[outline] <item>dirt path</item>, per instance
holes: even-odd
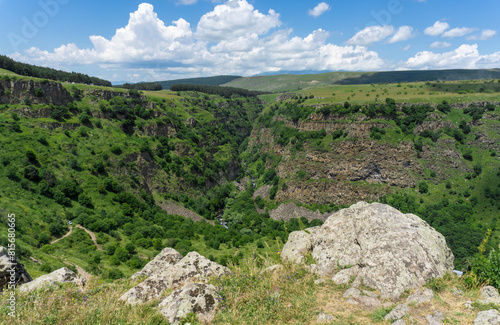
[[[52,244],[53,244],[64,238],[68,236],[72,233],[72,226],[70,226],[69,229],[68,233],[67,233],[63,236],[49,243]]]
[[[89,234],[97,249],[103,251],[103,248],[97,243],[95,234],[91,231],[80,225],[77,225],[75,226],[81,229],[82,229]]]
[[[91,231],[80,225],[76,225],[76,227],[81,229],[85,231],[91,238],[93,242],[97,249],[103,251],[103,248],[97,243],[95,234]],[[70,235],[72,232],[73,227],[71,226],[70,225],[69,229],[68,233],[67,233],[63,236],[49,243],[52,244],[53,244],[66,237]]]
[[[66,260],[64,260],[65,263],[71,265],[75,267],[79,276],[82,278],[87,282],[93,276],[87,272],[82,268],[78,265],[73,263]]]

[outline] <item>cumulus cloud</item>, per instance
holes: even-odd
[[[317,17],[330,10],[331,9],[330,5],[324,2],[322,2],[312,9],[310,9],[308,10],[308,14],[314,17]]]
[[[454,28],[443,33],[442,36],[442,37],[451,38],[460,37],[473,33],[476,29],[474,28],[463,27],[459,28]]]
[[[438,36],[442,34],[450,27],[448,23],[444,22],[436,21],[433,26],[428,27],[424,30],[424,34],[431,36]]]
[[[487,30],[482,30],[480,34],[478,35],[474,35],[467,37],[467,40],[487,40],[493,38],[497,33],[497,31],[489,29],[485,29]]]
[[[383,40],[394,33],[394,26],[369,26],[358,32],[349,40],[347,42],[348,44],[353,45],[357,45],[368,46],[372,44]]]
[[[407,26],[400,26],[398,30],[388,41],[388,43],[394,43],[408,40],[414,36],[413,31],[413,27]]]
[[[226,39],[238,38],[244,35],[251,34],[261,35],[267,33],[269,30],[282,24],[279,18],[279,14],[270,8],[267,15],[261,13],[245,0],[231,0],[223,4],[216,6],[214,10],[202,16],[198,24],[196,32],[198,39],[214,42]]]
[[[96,35],[90,36],[93,48],[80,48],[74,44],[63,45],[51,51],[45,51],[35,48],[11,55],[13,58],[40,65],[48,65],[61,68],[97,64],[108,71],[111,78],[131,81],[158,80],[180,77],[190,77],[223,74],[251,75],[268,71],[291,70],[379,70],[386,64],[375,51],[369,51],[365,46],[342,46],[326,43],[330,33],[321,29],[315,30],[305,37],[292,37],[292,29],[275,29],[281,24],[278,14],[271,10],[266,14],[262,14],[246,1],[236,1],[232,0],[218,6],[201,18],[195,32],[188,21],[181,18],[167,25],[157,16],[152,5],[145,3],[141,4],[136,11],[130,14],[129,22],[125,27],[118,29],[110,39]]]
[[[469,45],[465,44],[452,51],[441,53],[435,53],[428,51],[420,52],[399,65],[403,68],[410,69],[441,69],[448,68],[467,69],[490,68],[498,67],[500,63],[500,51],[490,55],[480,55],[479,53],[477,44]]]
[[[432,48],[446,48],[451,46],[451,44],[447,42],[445,42],[435,41],[437,42],[433,42],[430,46]]]

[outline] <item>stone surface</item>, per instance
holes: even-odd
[[[399,304],[389,313],[383,318],[386,320],[395,320],[393,321],[400,319],[409,314],[410,310],[410,308],[405,304]]]
[[[8,255],[8,250],[6,247],[0,246],[0,292],[7,288],[11,279],[11,273],[8,271],[14,269],[13,278],[14,285],[17,286],[32,281],[32,278],[24,268],[23,264],[22,264],[16,259],[13,261],[10,260],[10,255]]]
[[[414,303],[417,305],[419,305],[423,303],[429,302],[433,299],[434,295],[433,291],[431,289],[425,288],[424,290],[420,290],[418,291],[414,294],[409,296],[406,300],[406,304]]]
[[[269,211],[270,217],[275,220],[281,220],[288,221],[293,218],[299,218],[304,217],[308,220],[311,221],[315,219],[326,220],[330,215],[330,213],[322,213],[317,210],[313,212],[305,207],[299,206],[292,202],[284,203],[280,204],[278,208]],[[271,186],[267,185],[269,188]],[[261,197],[265,197],[261,195]]]
[[[500,324],[500,313],[499,311],[495,309],[490,309],[492,310],[483,311],[479,312],[473,323],[473,325],[496,325]]]
[[[78,283],[80,279],[77,274],[65,267],[56,270],[49,274],[43,275],[39,277],[28,283],[24,284],[19,287],[19,292],[28,292],[32,291],[37,290],[46,286],[50,286],[61,283],[65,283],[69,282]]]
[[[172,248],[167,247],[162,250],[153,260],[146,264],[142,270],[134,274],[131,278],[134,279],[140,277],[147,277],[154,273],[159,273],[163,270],[175,264],[182,259],[182,255]]]
[[[430,314],[426,315],[426,319],[429,325],[439,325],[443,324],[444,316],[441,312],[438,311],[431,315]]]
[[[320,323],[327,323],[331,322],[336,321],[336,318],[334,316],[327,314],[323,313],[319,313],[318,316],[317,321]]]
[[[397,299],[404,291],[422,285],[432,278],[439,277],[453,270],[453,254],[446,244],[444,237],[418,217],[412,214],[404,214],[385,204],[360,202],[350,207],[339,211],[330,216],[322,226],[291,233],[281,255],[283,259],[297,263],[302,262],[306,254],[311,253],[319,268],[319,274],[324,276],[331,275],[346,267],[358,266],[358,269],[346,271],[336,280],[342,281],[353,276],[357,282],[378,290],[383,298]]]
[[[226,273],[230,273],[229,269],[206,258],[195,252],[190,252],[176,264],[169,267],[157,273],[153,273],[143,281],[120,297],[120,300],[123,300],[130,304],[135,304],[144,303],[153,299],[159,298],[164,290],[168,288],[174,288],[189,282],[198,282],[213,276],[221,276]]]
[[[179,324],[179,321],[190,313],[195,313],[199,321],[205,323],[211,322],[213,318],[218,305],[217,298],[217,288],[211,284],[199,283],[188,283],[181,288],[174,291],[159,304],[157,308],[160,313],[173,325]]]
[[[498,291],[495,287],[491,286],[486,286],[480,289],[480,297],[479,302],[484,304],[488,304],[491,303],[500,305],[500,295]]]
[[[376,294],[372,292],[364,290],[360,290],[356,288],[349,288],[344,292],[343,297],[346,298],[348,303],[357,305],[359,304],[369,308],[379,307],[381,304]]]

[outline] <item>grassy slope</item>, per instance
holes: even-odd
[[[247,259],[239,266],[231,266],[234,274],[209,281],[222,289],[217,292],[223,305],[216,313],[212,324],[315,324],[319,313],[325,313],[336,317],[330,324],[391,324],[383,318],[393,307],[405,302],[405,298],[417,290],[408,290],[400,299],[391,302],[385,301],[388,306],[376,309],[372,309],[350,304],[342,296],[348,286],[334,284],[330,279],[320,284],[315,283],[317,276],[309,274],[301,267],[284,264],[284,268],[271,275],[262,273],[264,267],[281,263],[278,259],[266,257],[264,251],[259,264],[255,259]],[[19,317],[15,320],[4,318],[10,324],[168,324],[155,308],[161,300],[155,300],[144,305],[129,306],[117,298],[139,282],[123,278],[113,283],[104,283],[97,278],[92,278],[85,287],[79,288],[72,284],[67,284],[53,288],[43,289],[36,293],[17,293],[17,310]],[[471,324],[479,311],[500,308],[500,306],[479,304],[479,291],[477,287],[468,287],[463,279],[452,276],[446,276],[441,279],[430,281],[426,286],[434,290],[434,298],[429,302],[420,305],[410,304],[410,314],[404,317],[406,322],[426,323],[426,315],[441,312],[444,316],[444,323],[461,324]],[[7,315],[7,294],[0,297],[0,313]],[[194,324],[199,324],[195,317],[190,316],[184,320]],[[467,300],[472,300],[473,310],[463,307]],[[369,288],[363,286],[364,290],[373,291]],[[163,296],[170,294],[169,289]]]
[[[303,89],[318,88],[336,84],[340,85],[344,84],[348,85],[363,84],[379,84],[405,82],[421,82],[439,80],[445,80],[448,82],[456,80],[485,79],[496,79],[500,78],[500,70],[496,69],[488,70],[454,70],[432,71],[406,71],[384,72],[332,72],[319,74],[305,75],[298,75],[288,74],[268,76],[245,77],[234,80],[223,85],[253,90],[272,92],[294,91]]]
[[[128,137],[121,130],[115,121],[102,119],[102,128],[88,128],[89,136],[80,142],[78,129],[68,131],[69,137],[60,128],[53,131],[40,127],[41,123],[47,126],[55,122],[49,118],[21,118],[20,122],[22,133],[12,133],[9,127],[14,121],[10,114],[21,109],[23,105],[11,105],[0,110],[2,121],[2,157],[17,157],[10,166],[20,171],[24,166],[23,158],[26,150],[31,149],[37,153],[41,164],[55,167],[57,179],[71,177],[81,182],[84,192],[90,196],[93,202],[97,202],[96,213],[103,209],[109,212],[117,212],[121,210],[113,200],[115,193],[100,194],[94,189],[101,184],[102,176],[92,174],[88,169],[106,152],[110,156],[108,164],[114,168],[129,155],[139,152],[144,140],[143,136]],[[303,105],[319,105],[349,100],[354,103],[363,103],[378,98],[392,97],[400,101],[420,102],[424,101],[439,102],[444,99],[454,102],[476,100],[499,100],[498,93],[467,94],[459,95],[452,93],[458,89],[479,88],[483,86],[496,90],[498,83],[468,82],[439,83],[436,87],[423,83],[383,85],[333,86],[309,90],[305,93],[315,95],[315,99],[308,99]],[[5,177],[8,167],[0,165],[0,199],[5,213],[15,213],[24,217],[19,222],[25,226],[33,222],[31,232],[20,238],[20,243],[27,246],[35,246],[37,241],[36,233],[47,232],[47,219],[60,218],[66,222],[72,210],[55,203],[54,200],[22,188],[19,182]],[[431,183],[431,194],[421,195],[411,189],[405,190],[430,203],[437,201],[444,195],[454,198],[461,196],[464,189],[468,186],[473,197],[481,197],[486,184],[495,185],[491,183],[497,165],[487,151],[474,149],[474,162],[468,163],[471,168],[476,161],[486,162],[482,175],[471,182],[466,182],[461,174],[453,177],[453,190],[445,189],[443,183],[433,184],[433,179],[427,174],[422,177]],[[55,268],[63,265],[65,252],[71,252],[69,260],[85,268],[89,263],[89,258],[80,256],[101,256],[103,267],[109,267],[109,257],[94,251],[92,244],[84,240],[85,234],[76,233],[54,245],[54,251],[46,252],[36,251],[35,256]],[[175,103],[175,107],[166,108],[165,113],[177,115],[184,121],[191,116],[204,123],[208,123],[214,120],[214,115],[185,101],[184,95],[180,97],[167,90],[159,92],[144,92],[150,99]],[[218,259],[224,255],[234,255],[237,249],[222,244],[218,251],[205,245],[203,235],[192,239],[192,247],[206,256],[212,256]],[[492,225],[498,218],[498,212],[488,203],[481,200],[477,208],[477,221],[487,226]],[[126,174],[115,169],[111,174],[129,190],[134,191],[134,181]],[[43,274],[39,265],[26,259],[25,262],[29,271],[36,275]],[[92,86],[64,84],[69,90],[74,87],[84,90],[91,89],[125,90]],[[67,164],[71,157],[77,158],[81,166],[82,171],[72,170]],[[78,105],[90,107],[92,112],[98,111],[94,100],[86,98]],[[105,234],[97,234],[101,244],[116,243],[115,239]],[[476,128],[490,134],[497,140],[499,134],[486,124]],[[146,257],[152,257],[158,251],[138,247],[138,254]],[[113,145],[118,145],[124,151],[119,156],[109,153],[109,148]],[[401,140],[399,135],[390,133],[381,141],[392,141],[396,143]],[[463,118],[471,119],[462,114],[458,116],[450,115],[450,120],[456,124]],[[240,249],[244,255],[250,254],[255,245],[251,244]],[[118,268],[126,275],[133,274],[134,270],[122,265]],[[131,240],[124,233],[120,232],[122,247]],[[277,244],[273,239],[268,238],[264,240],[274,249],[278,249]],[[79,123],[77,117],[73,116],[61,124]],[[226,156],[227,146],[220,146],[220,156]],[[276,95],[262,96],[272,104]],[[174,188],[179,184],[179,180],[172,179],[169,184]],[[37,140],[45,137],[50,145],[44,145]],[[158,142],[150,138],[152,147],[158,146]],[[275,202],[267,202],[268,206],[275,207]],[[157,193],[153,193],[156,199],[163,199]],[[78,203],[72,202],[73,207],[77,207]],[[152,121],[141,121],[146,125]],[[176,144],[185,140],[174,140]],[[471,134],[468,138],[471,142],[473,138]],[[81,243],[74,240],[80,237]],[[314,80],[311,76],[302,76]],[[71,147],[75,149],[69,154]]]
[[[248,77],[237,79],[223,85],[225,86],[270,92],[294,91],[299,89],[310,88],[314,88],[332,84],[343,79],[357,76],[366,73],[350,72],[333,72],[331,73],[327,73],[311,75],[284,75],[268,76]]]

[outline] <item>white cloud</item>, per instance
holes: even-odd
[[[424,30],[424,34],[432,36],[438,36],[445,32],[449,27],[450,27],[448,23],[444,22],[436,21],[433,26],[428,27]]]
[[[467,37],[467,40],[487,40],[493,38],[497,33],[497,31],[489,29],[487,29],[481,31],[480,35],[474,35]]]
[[[216,6],[214,10],[202,16],[198,24],[196,34],[198,39],[209,41],[220,41],[224,39],[230,39],[252,34],[261,35],[265,34],[271,29],[279,26],[283,23],[279,20],[279,15],[274,10],[270,9],[267,15],[261,13],[245,0],[230,0],[223,4]]]
[[[245,1],[230,1],[222,5],[218,6],[201,19],[195,33],[187,21],[181,18],[168,25],[158,18],[152,5],[145,3],[141,4],[135,12],[131,13],[128,24],[124,27],[116,30],[116,34],[109,39],[102,36],[90,36],[93,47],[83,49],[74,44],[63,45],[51,51],[45,51],[35,48],[11,55],[13,58],[39,65],[47,65],[64,69],[71,69],[79,65],[99,65],[114,80],[145,81],[226,74],[252,75],[267,71],[292,70],[380,70],[386,63],[373,51],[369,51],[365,46],[342,46],[326,43],[330,33],[321,29],[316,30],[305,37],[292,37],[292,29],[278,29],[267,36],[269,30],[280,24],[277,14],[272,11],[267,15],[261,14]],[[214,29],[206,30],[212,24]]]
[[[446,48],[451,46],[451,44],[447,42],[444,42],[437,41],[433,42],[430,46],[432,48]]]
[[[327,3],[323,2],[322,2],[312,9],[310,9],[308,10],[308,14],[314,17],[317,17],[330,10],[332,8]]]
[[[388,43],[394,43],[402,41],[406,41],[414,36],[413,31],[413,27],[407,26],[400,26],[398,30],[388,41]]]
[[[394,26],[370,26],[356,33],[351,39],[347,41],[348,44],[353,45],[357,45],[368,46],[373,43],[378,42],[383,40],[394,33]]]
[[[443,33],[442,36],[443,37],[450,38],[461,37],[469,34],[475,31],[476,29],[474,28],[462,27],[460,28],[454,28]]]
[[[465,69],[494,68],[500,64],[500,51],[490,55],[480,55],[479,53],[477,44],[469,45],[464,44],[452,51],[439,54],[427,51],[419,52],[415,56],[400,64],[400,67],[406,69]]]
[[[411,47],[411,46],[409,43],[408,45],[401,49],[404,51],[408,51]]]

